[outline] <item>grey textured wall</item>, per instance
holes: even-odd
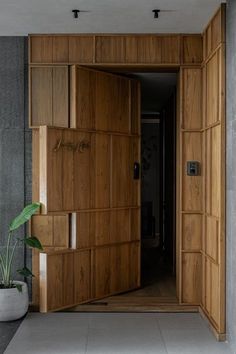
[[[236,354],[236,152],[236,72],[236,0],[229,0],[227,5],[226,38],[226,108],[227,154],[227,196],[226,219],[227,251],[227,330],[230,344]]]
[[[0,249],[2,250],[5,246],[8,227],[9,223],[31,199],[31,133],[28,128],[27,115],[27,42],[25,37],[0,37]],[[20,245],[16,251],[16,259],[14,267],[18,268],[23,266],[26,259],[24,246]],[[25,227],[21,227],[17,233],[17,236],[23,236],[26,231]],[[29,263],[31,257],[27,257]]]

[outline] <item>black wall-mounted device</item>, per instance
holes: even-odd
[[[197,161],[187,161],[187,175],[190,176],[199,176],[200,174],[200,163]]]

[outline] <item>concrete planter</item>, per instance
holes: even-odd
[[[16,320],[24,316],[26,313],[28,309],[29,302],[28,293],[28,288],[26,283],[18,281],[14,281],[14,283],[17,283],[22,285],[22,292],[19,292],[16,288],[4,289],[0,289],[0,321],[7,321]]]

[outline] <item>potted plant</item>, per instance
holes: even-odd
[[[14,231],[29,220],[34,213],[40,208],[40,203],[34,203],[25,207],[21,213],[10,223],[6,247],[4,251],[0,252],[0,276],[1,274],[0,283],[0,321],[9,321],[18,319],[25,315],[28,309],[28,304],[29,304],[27,284],[25,282],[13,280],[12,275],[12,265],[14,258],[17,245],[22,242],[27,246],[43,250],[40,242],[35,236],[26,236],[22,239],[14,237]],[[19,274],[25,277],[33,276],[32,272],[25,266],[17,271]]]

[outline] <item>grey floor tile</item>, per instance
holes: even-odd
[[[66,354],[64,353],[72,354],[85,353],[88,334],[88,326],[79,326],[79,320],[75,321],[72,314],[70,322],[68,316],[61,316],[61,314],[39,315],[41,314],[30,314],[23,322],[12,340],[6,350],[5,354]]]
[[[200,314],[196,313],[157,313],[156,315],[160,328],[165,329],[197,329],[206,328],[206,325]]]
[[[166,348],[162,338],[158,329],[154,331],[150,331],[139,328],[133,328],[131,327],[128,331],[127,328],[98,328],[90,328],[89,331],[87,349],[86,353],[91,354],[91,353],[102,354],[167,354]]]
[[[206,327],[201,329],[171,329],[161,330],[162,336],[164,340],[167,350],[168,354],[228,354],[232,354],[227,343],[217,342],[213,334]]]
[[[142,313],[95,313],[90,315],[89,328],[128,328],[126,329],[133,328],[142,328],[146,330],[151,330],[154,328],[156,329],[158,325],[156,318],[154,314]]]

